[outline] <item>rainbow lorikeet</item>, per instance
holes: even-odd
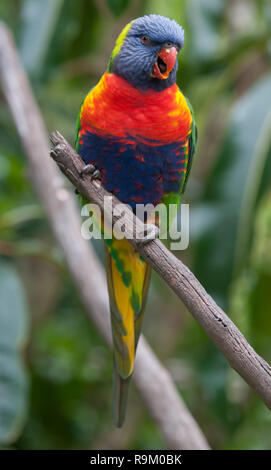
[[[135,209],[137,204],[178,203],[187,181],[196,144],[196,128],[191,106],[176,84],[176,75],[178,64],[177,56],[184,43],[184,30],[175,21],[158,15],[148,15],[131,21],[123,30],[117,40],[106,71],[98,83],[87,95],[82,105],[78,119],[76,142],[76,149],[86,164],[86,171],[95,171],[95,175],[99,174],[103,185],[120,200]],[[114,402],[113,411],[115,424],[120,427],[124,421],[128,386],[133,371],[135,352],[140,333],[143,314],[150,278],[150,268],[135,249],[125,239],[119,240],[114,238],[105,242],[108,287],[109,291],[114,352]]]

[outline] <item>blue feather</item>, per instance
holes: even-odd
[[[137,141],[133,138],[130,138],[128,143],[124,140],[110,136],[103,137],[91,132],[84,132],[83,141],[78,150],[85,163],[92,163],[101,171],[102,177],[102,182],[107,190],[113,193],[122,201],[130,205],[134,211],[137,203],[145,204],[150,203],[155,205],[161,202],[164,195],[171,192],[179,193],[185,176],[185,172],[183,172],[183,179],[181,169],[186,170],[185,153],[185,148],[182,142],[175,142],[167,144],[157,145],[150,145]],[[182,159],[183,163],[179,164]]]

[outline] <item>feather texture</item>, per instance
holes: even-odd
[[[107,240],[106,251],[106,265],[111,314],[111,322],[114,350],[113,401],[113,414],[115,425],[119,428],[122,424],[124,419],[129,385],[134,365],[134,360],[137,344],[140,334],[146,300],[150,278],[150,268],[130,244],[125,239],[121,240],[114,239],[111,241]]]
[[[184,40],[184,31],[175,21],[156,15],[150,15],[133,21],[127,25],[121,33],[113,50],[107,70],[99,82],[87,95],[82,105],[77,123],[76,148],[86,164],[91,163],[100,170],[102,183],[108,191],[113,193],[123,202],[130,205],[135,212],[137,203],[157,205],[162,202],[168,207],[172,204],[178,205],[190,171],[196,144],[196,128],[192,109],[190,104],[176,84],[177,60],[167,79],[161,80],[153,78],[152,71],[161,48],[170,41],[177,51],[182,48]],[[115,424],[120,427],[124,420],[130,380],[133,372],[135,353],[140,334],[150,278],[151,269],[125,238],[121,240],[114,239],[105,241],[106,264],[114,351],[113,398],[113,411]],[[147,48],[141,42],[141,34],[150,37],[152,46]]]

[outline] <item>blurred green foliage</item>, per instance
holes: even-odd
[[[22,361],[21,352],[25,342],[27,333],[27,312],[25,299],[21,282],[14,268],[6,263],[1,262],[0,267],[0,296],[1,300],[0,309],[0,325],[1,329],[0,346],[0,414],[1,418],[0,425],[0,441],[3,445],[14,441],[20,434],[24,422],[27,409],[27,399],[28,393],[27,380],[24,367]]]
[[[77,114],[81,102],[90,87],[95,84],[105,69],[114,42],[121,28],[133,18],[148,13],[159,13],[176,19],[185,28],[186,42],[180,57],[178,83],[193,104],[199,128],[199,142],[196,160],[184,199],[191,204],[191,239],[189,251],[178,254],[191,268],[206,288],[227,311],[258,352],[271,362],[271,198],[270,187],[271,165],[271,5],[269,0],[167,0],[77,0],[5,0],[0,3],[0,15],[14,33],[22,61],[31,79],[33,88],[49,131],[58,129],[72,142]],[[130,448],[155,449],[164,448],[163,438],[147,414],[138,394],[132,389],[125,429],[114,430],[111,418],[111,354],[87,318],[69,276],[61,253],[56,245],[46,218],[28,179],[26,160],[4,99],[0,98],[0,387],[0,444],[23,449],[92,448]],[[144,331],[156,353],[170,370],[182,395],[214,448],[237,449],[270,449],[271,414],[225,360],[163,282],[154,274],[147,307]]]

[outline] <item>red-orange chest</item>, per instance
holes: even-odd
[[[191,114],[185,98],[176,84],[161,92],[137,90],[121,78],[113,74],[105,73],[97,86],[90,91],[83,104],[81,111],[81,132],[90,131],[104,136],[111,135],[124,140],[130,137],[149,144],[153,141],[156,145],[181,141],[185,144],[191,128]]]

